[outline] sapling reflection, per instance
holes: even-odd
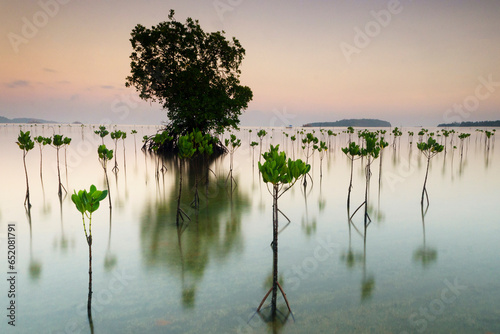
[[[31,139],[30,135],[30,131],[23,132],[21,129],[18,137],[18,141],[16,143],[23,152],[23,163],[25,172],[27,191],[26,189],[26,194],[24,203],[25,207],[27,202],[27,205],[28,209],[31,208],[29,188],[28,173],[27,174],[26,160],[26,156],[29,151],[34,148],[34,143]]]
[[[182,176],[184,164],[184,160],[192,158],[196,151],[193,142],[189,138],[189,134],[184,136],[180,136],[178,140],[178,156],[180,160],[179,173],[180,173],[179,180],[179,193],[177,201],[177,207],[176,222],[177,226],[179,225],[179,221],[181,218],[183,222],[185,217],[190,219],[188,215],[181,209],[180,205],[182,190]]]
[[[230,139],[226,138],[225,140],[225,144],[229,151],[230,155],[230,169],[227,177],[226,180],[230,179],[231,183],[231,189],[233,180],[235,181],[233,175],[232,176],[233,166],[233,159],[234,153],[241,145],[241,140],[237,138],[234,134],[230,134]]]
[[[438,153],[443,151],[444,146],[439,144],[436,140],[431,137],[429,137],[427,141],[418,142],[417,147],[424,155],[427,159],[427,164],[425,177],[424,182],[421,199],[421,205],[423,208],[424,198],[424,194],[427,200],[427,206],[429,206],[429,201],[428,194],[426,188],[426,184],[428,176],[429,167],[431,158],[438,154]]]
[[[289,311],[291,311],[287,298],[278,280],[278,213],[281,213],[278,207],[278,199],[298,181],[302,177],[308,173],[311,167],[310,165],[305,163],[301,159],[294,160],[286,158],[285,152],[279,152],[279,145],[274,146],[270,145],[270,151],[262,154],[265,161],[262,165],[259,161],[258,166],[264,181],[268,187],[268,189],[273,198],[273,240],[272,244],[273,254],[273,282],[272,286],[263,299],[257,310],[258,312],[271,292],[272,292],[271,311],[271,315],[274,320],[276,316],[277,311],[276,304],[277,293],[278,287],[281,292],[286,302]],[[270,183],[272,187],[272,192],[269,188]]]

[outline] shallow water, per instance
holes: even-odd
[[[93,281],[92,318],[95,333],[407,333],[490,333],[500,332],[500,267],[498,263],[500,232],[500,154],[493,141],[488,152],[480,135],[472,129],[458,129],[472,133],[461,158],[459,141],[455,138],[456,149],[438,155],[431,160],[428,183],[430,206],[423,218],[420,203],[426,161],[414,145],[410,150],[407,128],[395,150],[391,145],[382,152],[382,173],[379,184],[379,158],[373,163],[369,200],[369,213],[372,220],[365,233],[361,211],[353,218],[354,226],[348,225],[346,203],[350,169],[349,161],[340,150],[348,142],[346,133],[331,139],[329,150],[323,159],[321,178],[319,154],[310,158],[312,179],[305,192],[299,183],[279,199],[279,208],[292,222],[280,221],[279,250],[280,277],[293,313],[284,321],[272,324],[265,321],[267,309],[256,315],[255,310],[270,286],[269,280],[272,270],[272,198],[259,176],[257,166],[259,146],[253,154],[248,142],[257,141],[255,129],[243,128],[237,135],[243,142],[234,157],[234,188],[225,182],[229,169],[229,155],[212,162],[208,189],[200,185],[201,206],[198,212],[189,206],[193,197],[194,176],[184,172],[182,206],[192,219],[180,230],[176,228],[175,217],[179,170],[175,162],[165,161],[166,172],[155,178],[155,157],[140,151],[142,135],[154,133],[158,127],[116,126],[128,133],[124,152],[121,140],[117,150],[118,174],[109,171],[112,212],[106,199],[92,218]],[[0,126],[1,158],[0,226],[2,249],[6,255],[7,224],[15,224],[17,237],[16,333],[90,333],[87,314],[88,276],[88,250],[79,213],[67,195],[59,202],[55,149],[46,146],[43,151],[43,188],[40,176],[40,157],[37,145],[27,156],[32,207],[30,220],[23,205],[26,188],[21,152],[15,143],[20,129],[16,126]],[[95,151],[100,142],[90,126],[24,126],[35,135],[65,134],[73,139],[67,151],[67,174],[64,165],[64,149],[61,153],[61,179],[69,194],[94,184],[100,189],[105,189],[105,178]],[[282,135],[283,129],[269,129],[262,145],[278,144],[292,157],[305,159],[302,152]],[[351,212],[364,200],[364,161],[358,160],[354,162],[354,173]],[[4,278],[0,299],[5,310],[9,302]],[[284,300],[279,298],[281,312],[287,314]],[[109,149],[115,147],[109,136],[104,140]],[[132,128],[138,129],[137,138],[129,134]],[[2,332],[9,327],[4,315]],[[285,129],[291,135],[297,129]],[[4,259],[4,276],[8,272]]]

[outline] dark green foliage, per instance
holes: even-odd
[[[142,99],[159,102],[167,112],[170,123],[167,127],[169,133],[175,137],[186,134],[197,128],[204,134],[213,131],[221,133],[225,128],[237,128],[242,110],[246,109],[252,97],[251,88],[240,85],[239,77],[241,73],[239,68],[246,52],[236,38],[227,41],[223,32],[205,33],[197,21],[189,18],[183,23],[176,21],[172,9],[167,20],[149,29],[139,24],[132,30],[130,41],[133,49],[131,56],[131,75],[126,78],[126,86],[136,88]]]
[[[267,132],[264,130],[262,129],[258,131],[257,135],[260,139],[260,140],[267,135]]]
[[[30,135],[30,131],[25,131],[27,132],[20,131],[20,135],[18,136],[18,140],[16,143],[19,147],[19,148],[27,153],[29,151],[34,148],[34,143],[31,138]]]
[[[108,192],[107,190],[100,191],[96,189],[97,188],[92,184],[88,192],[85,189],[78,192],[74,191],[74,193],[71,198],[77,209],[82,215],[82,220],[85,234],[86,238],[89,248],[89,263],[91,260],[91,252],[90,248],[92,244],[91,224],[92,220],[92,213],[96,211],[99,207],[99,203],[107,196]],[[89,230],[88,234],[85,224],[85,215],[89,220]],[[89,269],[89,274],[91,273],[91,269]]]
[[[225,139],[225,145],[230,148],[229,149],[231,153],[234,153],[235,150],[241,146],[241,140],[237,138],[234,134],[231,134],[230,137]]]
[[[38,136],[33,139],[39,144],[44,146],[46,145],[50,145],[52,142],[52,138],[48,137],[47,137]]]
[[[20,131],[20,133],[18,137],[18,141],[16,143],[23,152],[23,163],[25,172],[26,182],[26,187],[27,187],[24,205],[28,204],[28,211],[31,206],[29,192],[29,183],[27,170],[26,163],[26,156],[29,151],[34,148],[34,143],[31,138],[30,135],[30,131],[25,131],[27,132]]]
[[[427,200],[427,208],[429,205],[429,201],[428,194],[426,188],[426,184],[428,176],[429,167],[431,158],[440,152],[444,151],[444,146],[437,143],[437,141],[430,136],[427,141],[428,142],[423,141],[417,144],[417,148],[426,156],[427,160],[427,166],[426,171],[423,188],[422,192],[421,201],[422,210],[423,210],[424,196]]]
[[[99,130],[95,130],[94,132],[99,135],[102,139],[109,134],[109,131],[105,129],[107,128],[106,127],[101,125],[100,127],[99,125]]]
[[[352,159],[357,156],[360,156],[360,147],[354,142],[350,142],[348,147],[342,148],[342,152],[346,154],[350,159]]]
[[[429,137],[427,141],[428,142],[423,141],[419,143],[417,143],[417,148],[429,159],[436,155],[438,153],[443,151],[444,147],[444,146],[439,144],[436,140],[431,137]]]
[[[293,184],[301,177],[309,172],[311,167],[310,165],[305,163],[300,159],[294,161],[290,158],[287,160],[285,152],[279,152],[279,145],[274,146],[270,145],[270,151],[263,154],[265,161],[262,165],[259,161],[258,166],[264,182],[274,184],[272,185]]]
[[[107,196],[108,192],[107,190],[100,191],[96,189],[97,188],[92,184],[88,192],[85,189],[81,190],[77,193],[75,191],[71,198],[77,209],[83,215],[87,213],[91,214],[96,211],[99,207],[99,203]]]
[[[103,163],[112,159],[113,157],[113,150],[108,150],[105,145],[100,145],[98,148],[98,154],[99,158],[101,161]]]
[[[189,135],[187,135],[179,137],[178,144],[178,150],[179,148],[178,154],[179,158],[184,159],[189,159],[195,154],[196,150],[193,143],[190,139]]]

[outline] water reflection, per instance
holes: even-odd
[[[32,232],[32,223],[31,208],[26,208],[26,214],[29,226],[30,242],[29,271],[29,275],[30,279],[34,280],[38,280],[40,278],[42,265],[40,261],[34,258],[33,253],[33,248],[32,243],[33,245],[32,239],[33,241]]]
[[[243,246],[243,238],[241,234],[242,215],[250,206],[248,195],[238,187],[234,188],[232,192],[227,190],[224,177],[210,177],[210,182],[206,187],[205,193],[200,192],[200,206],[198,211],[189,205],[194,194],[190,191],[183,191],[181,201],[181,206],[192,220],[176,225],[177,197],[179,190],[179,182],[173,182],[168,196],[164,197],[148,198],[142,214],[140,235],[144,264],[148,267],[166,267],[171,274],[178,277],[182,285],[181,302],[185,308],[191,308],[195,306],[197,288],[209,263],[213,260],[224,261],[229,255],[242,252]],[[196,173],[189,172],[186,182],[188,190],[192,189],[195,182]],[[178,167],[170,161],[171,172],[178,174]]]
[[[423,245],[419,247],[414,251],[413,260],[416,262],[421,262],[423,267],[425,268],[437,261],[437,250],[428,246],[426,243],[425,217],[427,212],[428,208],[424,210],[423,205],[421,205],[421,216],[423,232]]]

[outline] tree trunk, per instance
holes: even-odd
[[[348,212],[349,214],[350,204],[350,199],[352,186],[353,172],[353,158],[351,158],[351,165],[350,178],[350,182],[348,190],[347,205]]]
[[[62,195],[62,186],[60,174],[59,156],[59,147],[57,147],[56,150],[57,167],[58,173],[58,182],[59,180],[58,193],[59,197],[63,196]]]
[[[177,210],[176,221],[177,227],[179,224],[179,218],[181,214],[180,207],[181,196],[182,190],[182,175],[183,163],[183,159],[180,159],[180,166],[179,189],[179,193],[177,201]]]
[[[23,151],[23,161],[25,173],[26,179],[26,185],[27,187],[25,200],[24,204],[26,205],[26,200],[28,204],[28,208],[30,208],[31,207],[29,189],[29,183],[27,169],[25,159],[27,152],[28,151]]]
[[[92,294],[92,253],[91,244],[89,244],[89,281],[88,294],[87,311],[90,329],[92,334],[94,332],[92,316],[91,310]]]
[[[424,195],[426,191],[426,183],[428,176],[429,167],[430,163],[430,157],[431,156],[427,157],[427,164],[425,177],[423,187],[421,201],[421,205],[423,206],[424,199]]]
[[[364,223],[365,227],[367,226],[367,222],[368,214],[367,209],[368,211],[368,201],[367,203],[369,185],[370,179],[371,170],[370,169],[371,162],[370,160],[370,156],[368,156],[367,160],[366,172],[365,170],[366,176],[365,194],[364,203]]]
[[[271,313],[273,320],[276,316],[277,311],[276,304],[278,284],[278,186],[274,184],[273,189],[273,248],[273,283],[272,292]]]

